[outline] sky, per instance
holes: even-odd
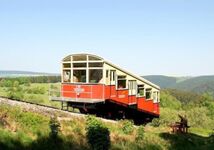
[[[75,53],[90,53],[95,54],[123,68],[139,75],[159,75],[182,76],[214,75],[214,0],[17,0],[0,0],[0,70],[18,70],[55,73],[60,73],[60,61],[67,55]]]

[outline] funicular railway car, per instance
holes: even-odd
[[[83,113],[95,114],[103,117],[119,119],[123,118],[132,119],[136,122],[139,122],[154,118],[155,117],[159,117],[159,107],[160,87],[148,81],[141,77],[135,75],[109,62],[98,56],[90,54],[74,54],[66,57],[62,60],[62,80],[61,87],[60,96],[56,97],[56,96],[51,97],[52,100],[62,102],[62,109],[70,107],[77,108]]]

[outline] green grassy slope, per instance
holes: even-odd
[[[59,83],[46,84],[48,83],[32,83],[30,84],[26,84],[28,85],[22,84],[23,85],[18,85],[18,87],[8,87],[0,86],[0,96],[2,96],[17,99],[23,100],[29,102],[30,102],[52,106],[60,108],[61,106],[61,104],[57,102],[50,101],[49,98],[48,92],[49,88],[51,85],[56,87],[58,90],[60,85]],[[19,90],[16,90],[17,89]]]
[[[90,150],[89,144],[87,143],[86,132],[86,120],[83,118],[72,118],[59,121],[60,125],[60,129],[57,138],[50,137],[50,116],[45,116],[39,113],[23,111],[22,108],[17,107],[13,107],[6,105],[0,105],[0,149],[9,150],[24,150],[31,149],[38,150],[43,149],[50,150],[59,150],[57,149],[66,150],[74,149],[79,150]],[[138,135],[138,127],[124,125],[124,121],[120,121],[116,123],[103,122],[110,132],[110,140],[111,144],[110,149],[115,150],[165,150],[169,149],[178,150],[204,150],[212,148],[214,145],[212,138],[205,135],[200,135],[193,131],[191,133],[183,135],[181,134],[171,134],[168,128],[163,126],[157,127],[153,127],[149,124],[144,127],[144,131],[140,140],[135,140]],[[61,114],[61,119],[66,117]],[[124,131],[128,130],[132,131],[128,133]]]

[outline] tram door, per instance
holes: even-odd
[[[110,84],[111,88],[110,89],[110,93],[111,97],[115,97],[114,96],[116,97],[116,78],[115,80],[116,76],[116,71],[114,70],[110,70]]]
[[[136,80],[129,80],[128,83],[129,92],[128,101],[129,104],[136,104],[136,100],[137,88],[137,84]]]
[[[129,95],[136,95],[137,93],[137,84],[136,80],[130,80],[128,81]]]

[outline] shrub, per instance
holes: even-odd
[[[12,113],[17,113],[15,114],[14,114],[15,120],[21,125],[23,129],[22,129],[23,131],[37,133],[37,132],[42,130],[47,127],[48,123],[46,118],[43,116],[39,114],[37,114],[30,112],[25,112],[23,113],[21,109],[16,108],[16,110]],[[44,128],[41,128],[42,127]]]
[[[38,87],[40,86],[36,87],[32,87],[27,89],[26,92],[30,94],[45,94],[46,91],[44,87]]]
[[[160,103],[161,107],[166,108],[177,109],[175,110],[181,109],[181,105],[182,106],[180,101],[177,100],[174,96],[170,95],[168,91],[163,91],[162,90]]]
[[[182,111],[178,111],[173,109],[165,108],[163,108],[159,111],[161,111],[160,118],[159,117],[159,122],[161,126],[167,126],[174,122],[179,121],[178,114],[182,114]]]
[[[11,87],[13,84],[13,82],[9,80],[3,79],[0,81],[0,86],[5,87]]]
[[[22,91],[22,87],[20,85],[18,81],[14,81],[11,87],[7,89],[8,95],[7,94],[8,98],[15,99],[23,99],[24,95]]]
[[[151,124],[151,126],[155,127],[159,127],[160,125],[160,119],[158,118],[154,118],[150,124]]]
[[[53,115],[55,116],[51,117],[49,124],[51,130],[50,133],[50,137],[53,137],[51,138],[56,139],[60,130],[60,124],[58,120],[57,121],[57,116]]]
[[[209,137],[209,142],[214,144],[214,128],[213,130]]]
[[[134,125],[133,121],[125,120],[123,120],[122,123],[122,129],[123,133],[127,134],[131,134],[132,133],[134,129]]]
[[[193,108],[188,111],[187,112],[187,116],[189,123],[191,127],[200,127],[210,129],[212,129],[212,126],[214,122],[213,121],[209,116],[208,113],[209,115],[209,110],[205,107],[195,107]]]
[[[144,127],[142,124],[141,127],[140,125],[137,131],[136,140],[136,141],[140,141],[143,140],[145,132]]]
[[[95,117],[93,116],[88,116],[86,122],[86,136],[89,144],[93,150],[108,150],[110,146],[110,133],[108,128],[102,124],[102,122]]]

